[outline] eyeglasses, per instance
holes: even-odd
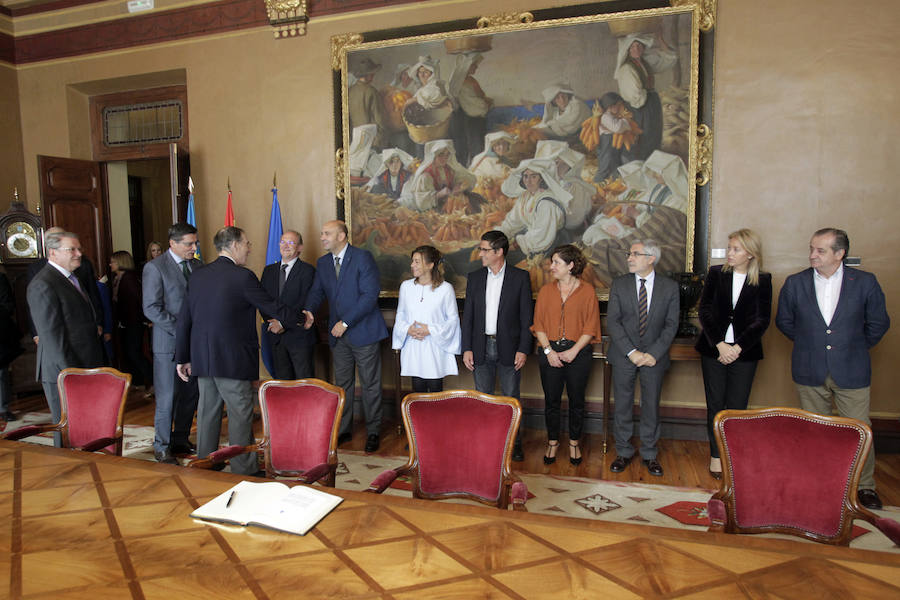
[[[492,251],[496,250],[495,249],[488,247],[489,248],[479,247],[478,250],[480,253],[484,253]]]
[[[71,247],[61,247],[56,249],[58,251],[69,252],[73,254],[82,252],[81,248]]]
[[[626,257],[635,257],[635,258],[639,256],[653,256],[652,254],[639,252],[632,252],[626,251],[624,253]]]
[[[194,240],[196,241],[178,241],[178,243],[184,246],[189,247],[193,247],[198,245],[198,241]]]
[[[281,240],[279,245],[295,246],[299,243],[291,240]]]

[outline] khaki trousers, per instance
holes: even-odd
[[[840,416],[852,418],[863,422],[871,427],[871,422],[869,418],[870,396],[870,387],[850,389],[838,387],[829,374],[822,386],[807,386],[796,384],[802,408],[810,412],[828,416],[832,415],[832,401]],[[859,489],[875,489],[874,472],[875,460],[873,448],[865,459],[859,482]]]

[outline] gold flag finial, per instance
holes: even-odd
[[[230,179],[230,175],[227,179],[227,191],[231,192]]]
[[[277,188],[277,170],[275,170],[273,174],[273,187],[276,188]]]

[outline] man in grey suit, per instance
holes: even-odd
[[[634,455],[635,450],[630,441],[633,434],[633,407],[635,380],[640,377],[641,393],[641,414],[639,430],[641,443],[640,454],[651,475],[662,476],[663,470],[657,459],[658,452],[657,445],[660,435],[659,406],[663,376],[670,363],[668,352],[677,331],[679,308],[679,290],[676,282],[655,273],[653,266],[659,262],[661,252],[657,243],[650,239],[632,244],[627,259],[629,274],[617,277],[612,283],[607,313],[607,329],[611,339],[607,360],[612,365],[615,406],[614,429],[617,457],[609,467],[612,472],[623,472]]]
[[[61,414],[57,378],[61,370],[69,367],[92,368],[102,366],[104,359],[101,337],[102,329],[98,327],[94,308],[87,293],[74,273],[81,263],[82,258],[81,247],[77,234],[66,232],[46,234],[45,239],[48,262],[34,277],[27,287],[27,300],[36,332],[41,342],[37,345],[37,379],[41,381],[54,422],[59,422]],[[61,436],[58,432],[54,434],[54,446],[61,447]]]
[[[146,317],[153,323],[152,340],[156,405],[154,423],[155,428],[154,455],[159,462],[178,464],[173,455],[190,453],[193,449],[188,437],[197,407],[199,395],[196,377],[184,382],[177,376],[174,358],[176,346],[176,320],[187,292],[188,281],[193,271],[202,264],[194,257],[198,239],[196,227],[185,223],[176,223],[169,228],[169,250],[146,264],[143,270],[143,310]]]

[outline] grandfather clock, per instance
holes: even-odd
[[[41,391],[41,384],[35,380],[35,370],[36,348],[29,333],[29,325],[26,298],[27,281],[26,274],[30,265],[44,256],[42,241],[43,228],[40,216],[29,212],[19,199],[17,188],[13,194],[13,200],[8,211],[0,217],[0,261],[11,283],[15,297],[16,311],[16,322],[23,335],[22,344],[26,351],[10,364],[10,370],[14,395]]]

